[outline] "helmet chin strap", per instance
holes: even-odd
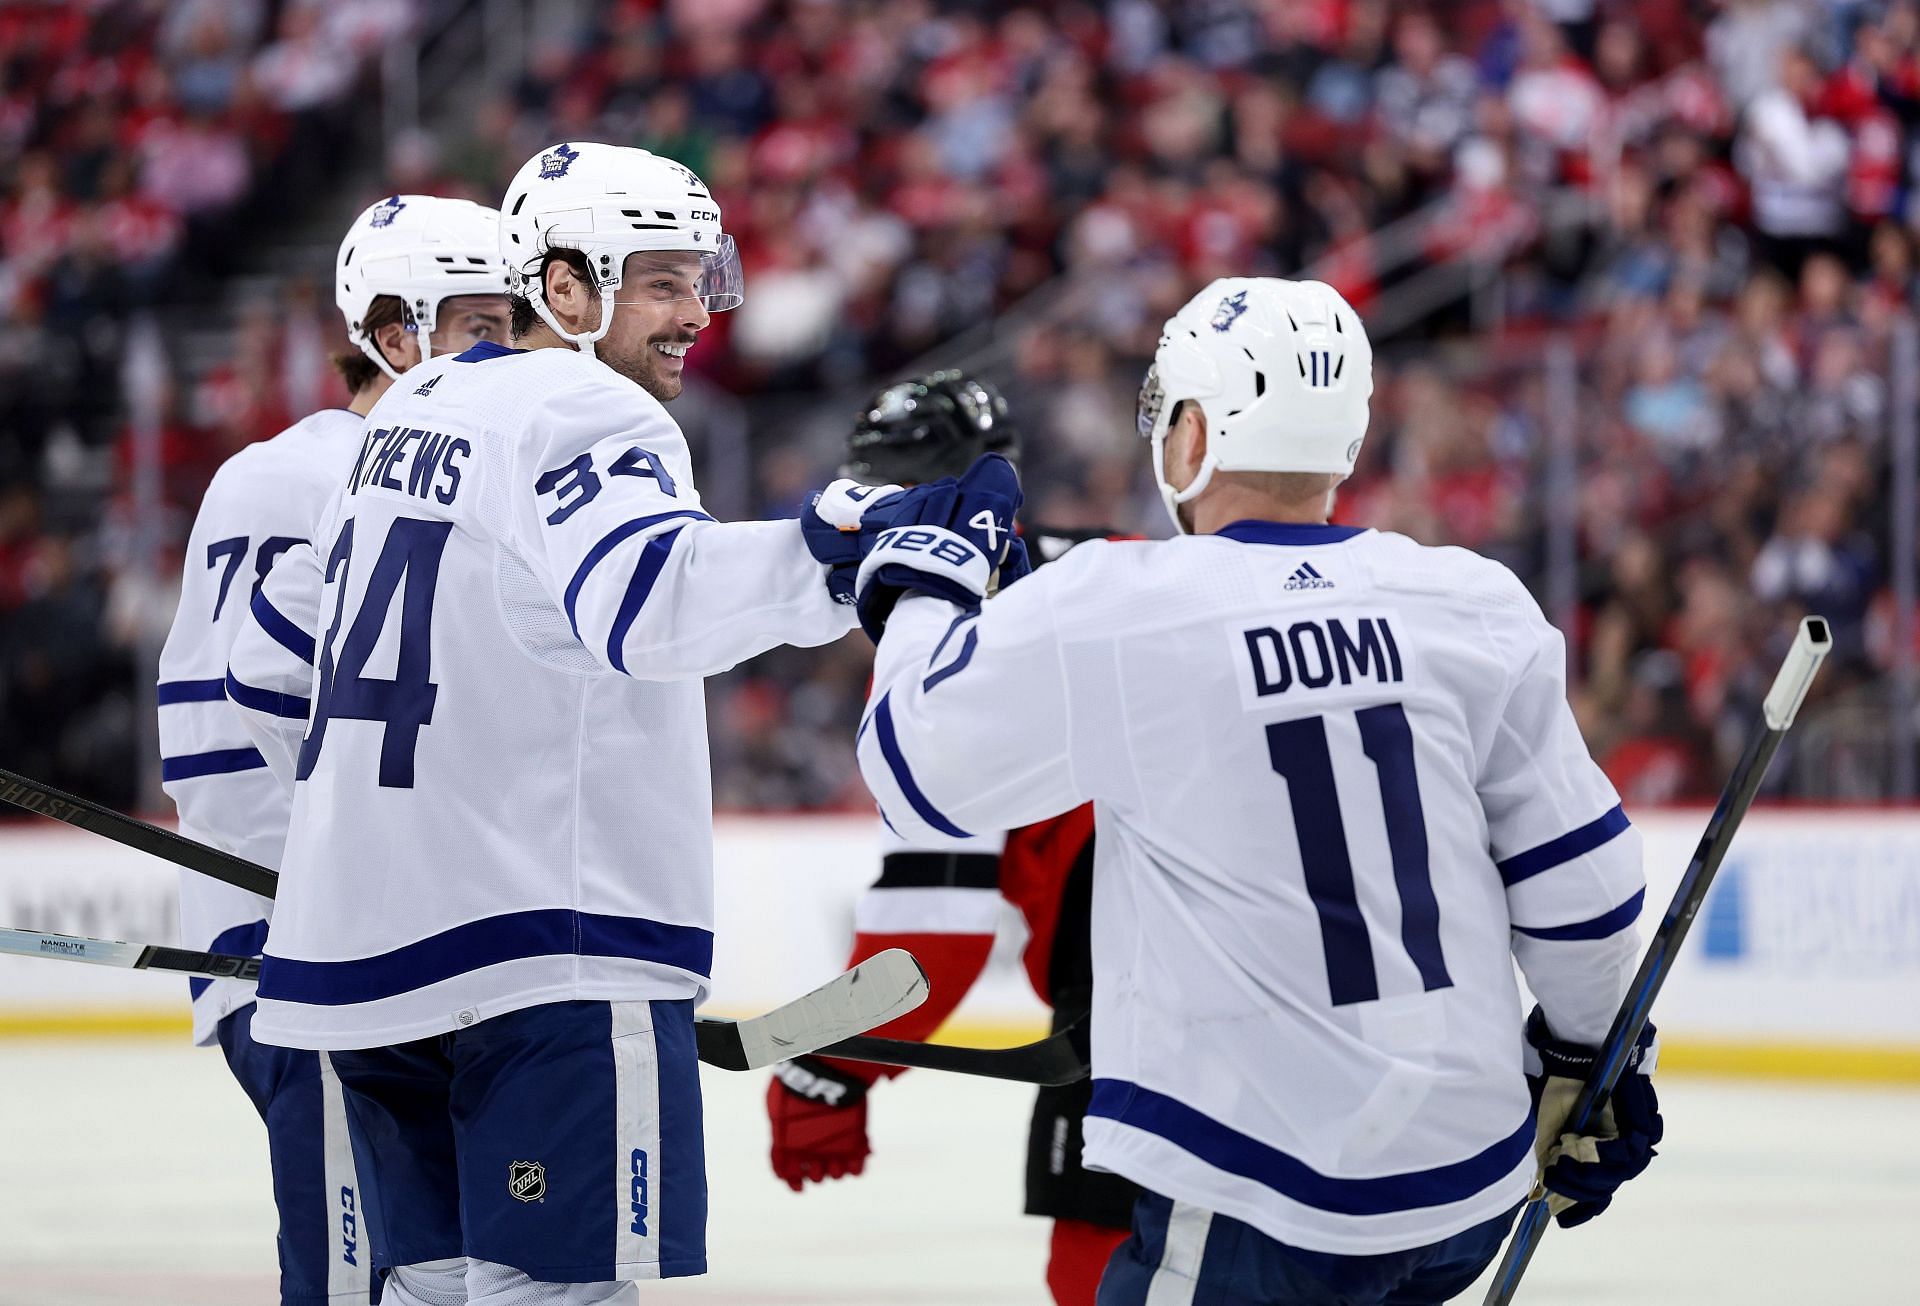
[[[547,326],[557,335],[573,344],[589,358],[596,358],[595,344],[607,334],[611,325],[613,304],[604,291],[597,301],[600,306],[600,322],[592,332],[580,333],[571,332],[560,325],[542,293],[528,297],[536,313]]]
[[[1163,426],[1153,436],[1154,470],[1157,484],[1163,504],[1178,533],[1190,534],[1177,509],[1182,505],[1192,501],[1206,489],[1217,466],[1217,461],[1210,447],[1193,481],[1183,489],[1176,490],[1167,478],[1165,461],[1167,429]]]
[[[363,329],[358,333],[355,343],[372,362],[393,381],[401,380],[401,372],[393,367],[371,334]],[[418,320],[410,318],[404,325],[406,329],[413,331],[420,354],[419,362],[424,363],[431,357],[431,338],[430,329],[422,330]]]

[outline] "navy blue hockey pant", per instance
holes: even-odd
[[[346,1092],[354,1149],[375,1198],[367,1209],[376,1264],[381,1269],[463,1257],[511,1267],[542,1283],[593,1283],[704,1274],[707,1198],[699,1087],[691,1001],[550,1003],[500,1015],[447,1034],[393,1046],[330,1054]]]
[[[1497,1256],[1519,1207],[1441,1241],[1412,1249],[1372,1255],[1339,1255],[1290,1247],[1239,1221],[1148,1192],[1136,1203],[1132,1236],[1116,1250],[1100,1283],[1097,1306],[1424,1306],[1446,1302],[1463,1293]]]
[[[275,1202],[279,1217],[278,1244],[282,1306],[341,1306],[370,1301],[371,1256],[361,1224],[362,1197],[349,1140],[342,1090],[325,1054],[257,1043],[250,1034],[255,1007],[250,1003],[227,1015],[217,1026],[218,1040],[230,1068],[267,1127]]]

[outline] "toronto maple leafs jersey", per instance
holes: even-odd
[[[1583,743],[1564,696],[1564,642],[1509,570],[1463,550],[1425,548],[1401,536],[1334,526],[1240,522],[1213,536],[1081,546],[970,614],[927,596],[901,602],[883,639],[859,747],[861,768],[891,824],[909,840],[1016,826],[1095,802],[1093,1088],[1086,1160],[1178,1200],[1240,1219],[1289,1244],[1350,1255],[1422,1246],[1497,1215],[1522,1199],[1535,1173],[1515,957],[1559,1038],[1598,1043],[1631,977],[1644,884],[1637,836]]]
[[[308,417],[274,438],[244,448],[225,463],[209,485],[189,538],[179,608],[160,657],[157,695],[163,784],[177,806],[182,834],[272,868],[280,863],[290,812],[289,796],[272,778],[226,694],[228,652],[267,573],[287,550],[313,538],[328,501],[342,482],[358,449],[362,418],[345,409],[327,409]],[[272,906],[268,900],[191,872],[180,873],[181,945],[191,949],[250,955],[260,952]],[[191,980],[195,1042],[212,1043],[218,1020],[255,998],[251,980]]]
[[[851,629],[852,609],[834,602],[795,521],[717,523],[701,507],[683,434],[659,402],[600,362],[567,349],[516,351],[488,343],[413,370],[374,407],[341,496],[312,553],[289,554],[288,578],[270,577],[262,612],[317,632],[312,669],[259,621],[235,643],[230,674],[258,702],[312,694],[297,747],[286,715],[250,713],[263,744],[291,760],[293,816],[253,1032],[268,1042],[324,1049],[386,1045],[437,1034],[519,1008],[559,1001],[699,998],[707,986],[712,954],[711,799],[702,678],[779,643],[822,644]]]

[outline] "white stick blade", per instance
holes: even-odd
[[[1809,690],[1815,675],[1832,646],[1831,627],[1823,617],[1811,616],[1803,619],[1790,648],[1763,703],[1763,714],[1769,730],[1781,731],[1790,727]]]
[[[144,945],[6,928],[0,928],[0,953],[58,959],[129,968],[135,965],[144,949]]]
[[[929,985],[917,961],[904,949],[886,949],[813,992],[761,1016],[738,1023],[738,1031],[750,1068],[756,1069],[811,1052],[875,1028],[917,1008],[927,997]]]

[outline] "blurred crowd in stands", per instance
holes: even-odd
[[[535,27],[517,78],[492,86],[476,70],[424,128],[347,155],[368,127],[369,54],[409,31],[410,7],[367,0],[0,3],[0,722],[11,765],[107,797],[131,792],[130,684],[159,599],[127,578],[154,559],[128,556],[122,326],[144,306],[196,301],[304,205],[338,220],[389,190],[433,191],[495,202],[518,163],[556,138],[638,144],[684,161],[713,186],[747,261],[748,301],[704,335],[688,365],[745,408],[752,512],[787,513],[834,468],[834,449],[794,413],[850,422],[862,392],[911,365],[969,361],[1002,386],[1024,431],[1030,519],[1165,534],[1132,418],[1133,397],[1163,318],[1213,276],[1311,272],[1337,285],[1381,332],[1373,433],[1338,516],[1498,556],[1550,599],[1554,530],[1577,539],[1566,624],[1576,712],[1630,803],[1712,797],[1795,613],[1816,609],[1834,620],[1842,652],[1809,716],[1852,725],[1808,734],[1809,764],[1780,768],[1777,785],[1815,797],[1886,794],[1888,671],[1894,660],[1888,494],[1896,346],[1914,301],[1920,217],[1920,7],[1911,0],[1116,0],[1019,5],[975,0],[632,0],[568,6],[575,28]],[[239,307],[223,357],[195,368],[169,350],[166,573],[206,476],[232,450],[337,397],[323,360],[341,332],[323,283],[295,279]],[[765,657],[713,684],[716,796],[723,806],[801,808],[863,803],[847,745],[869,659],[858,637],[829,649]],[[1556,440],[1573,474],[1553,480]]]

